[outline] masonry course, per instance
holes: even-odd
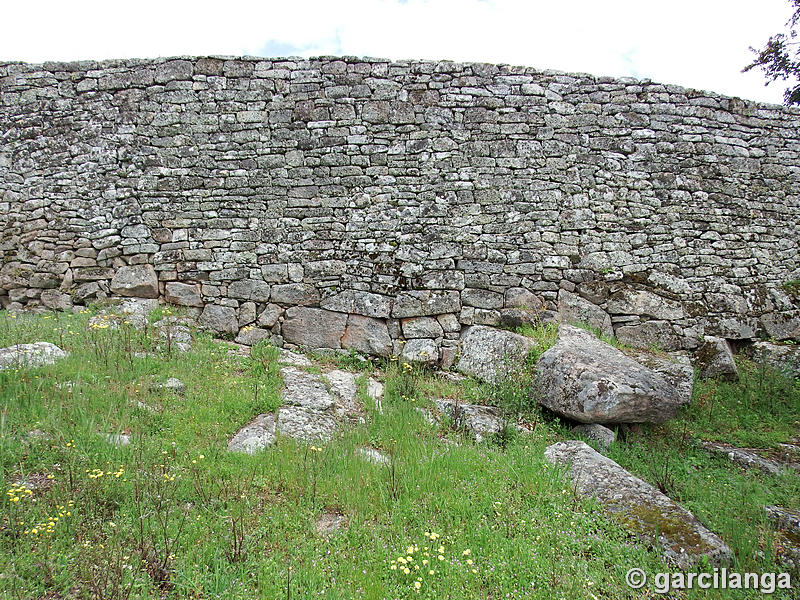
[[[373,348],[376,353],[401,353],[405,334],[422,336],[411,347],[452,362],[461,326],[500,324],[505,311],[567,307],[592,316],[630,344],[693,349],[705,334],[730,339],[800,339],[800,309],[783,284],[800,277],[800,111],[656,83],[499,65],[325,57],[312,59],[183,57],[172,59],[0,65],[0,301],[7,307],[83,304],[126,289],[142,289],[182,305],[225,307],[225,329],[257,327],[278,345],[315,337],[335,347]],[[283,324],[288,318],[299,339],[284,339]],[[148,274],[146,283],[127,277],[138,271]],[[301,331],[306,318],[320,334]],[[348,321],[341,312],[370,318]]]

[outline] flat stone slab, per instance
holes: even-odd
[[[276,433],[276,424],[275,415],[271,413],[265,413],[257,416],[249,423],[237,432],[228,442],[228,450],[253,454],[275,443]]]
[[[263,414],[237,432],[228,444],[229,450],[238,450],[252,453],[273,444],[277,433],[308,442],[326,442],[330,440],[343,422],[363,423],[363,410],[357,398],[355,374],[337,369],[321,375],[301,370],[293,366],[284,366],[280,372],[285,384],[281,395],[282,405],[275,414]]]
[[[701,562],[705,556],[713,565],[725,565],[731,561],[732,553],[726,544],[715,534],[702,525],[692,514],[649,484],[631,474],[615,462],[597,452],[582,441],[566,441],[551,445],[545,451],[545,457],[550,463],[567,468],[567,475],[576,491],[582,495],[594,498],[623,526],[650,543],[661,547],[666,558],[683,570]]]
[[[19,368],[30,368],[54,364],[60,359],[67,357],[68,353],[52,343],[46,342],[36,342],[27,344],[19,344],[4,348],[0,348],[0,370]]]
[[[312,410],[297,406],[284,406],[278,410],[278,431],[282,434],[306,442],[327,442],[331,440],[338,428],[338,424],[332,415],[328,413]]]
[[[374,448],[370,447],[360,447],[356,449],[357,455],[368,461],[378,465],[385,465],[389,464],[390,460],[389,456]]]
[[[309,367],[313,365],[312,361],[303,355],[284,349],[279,349],[279,362],[285,364],[300,367]]]
[[[574,426],[572,431],[590,440],[597,442],[604,449],[608,448],[616,439],[616,433],[612,430],[600,424],[581,424]]]
[[[675,416],[680,408],[691,400],[692,371],[691,366],[649,356],[654,364],[647,366],[597,338],[592,333],[562,323],[556,344],[541,356],[535,367],[537,378],[536,392],[539,403],[557,414],[579,422],[609,424],[622,423],[663,422]]]
[[[783,470],[788,469],[800,473],[800,455],[793,449],[797,446],[783,444],[781,448],[776,451],[750,448],[739,448],[732,445],[720,442],[702,442],[703,447],[710,452],[727,457],[732,461],[747,469],[755,468],[769,474],[776,475]]]
[[[464,428],[474,436],[477,442],[481,442],[487,436],[500,433],[504,425],[502,412],[498,407],[460,403],[450,399],[437,399],[433,401],[437,412],[449,418],[457,428]]]

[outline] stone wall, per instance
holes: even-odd
[[[34,305],[65,307],[113,294],[155,296],[202,309],[205,323],[243,338],[361,349],[378,355],[396,352],[450,362],[462,325],[513,323],[526,310],[545,309],[589,321],[633,344],[693,348],[704,333],[742,340],[759,336],[800,339],[799,303],[781,287],[800,275],[800,111],[644,81],[481,64],[341,58],[298,59],[184,58],[43,64],[0,63],[0,300],[5,306]]]

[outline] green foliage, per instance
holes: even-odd
[[[786,282],[783,286],[784,290],[788,293],[795,298],[800,299],[800,279],[795,279]]]
[[[784,101],[787,105],[794,104],[800,104],[800,46],[798,46],[798,25],[800,21],[800,0],[790,0],[790,4],[794,7],[794,13],[786,25],[789,29],[788,33],[779,33],[770,37],[764,47],[759,50],[749,48],[755,55],[754,61],[743,69],[744,73],[758,66],[764,73],[768,84],[778,80],[786,81],[794,80],[784,92]]]
[[[531,434],[505,436],[496,445],[447,440],[415,410],[435,393],[485,403],[488,389],[473,380],[450,383],[424,369],[388,361],[376,376],[386,378],[384,410],[370,410],[365,425],[349,429],[321,448],[279,436],[276,446],[251,456],[227,452],[227,439],[254,415],[277,408],[279,400],[278,350],[262,342],[247,357],[199,332],[189,353],[167,352],[154,330],[88,329],[89,314],[10,315],[0,311],[0,345],[49,340],[69,351],[69,357],[49,367],[0,370],[0,597],[153,598],[406,598],[640,598],[623,583],[626,570],[637,566],[652,574],[665,570],[657,552],[635,542],[591,502],[579,499],[559,472],[546,464],[542,452],[559,434],[540,420]],[[691,444],[692,435],[735,432],[718,413],[736,416],[735,428],[754,428],[753,439],[783,441],[798,418],[796,389],[744,365],[746,394],[707,383],[681,420],[614,445],[612,457],[651,481],[666,462],[676,497],[737,549],[737,564],[776,572],[770,533],[759,511],[764,501],[797,508],[797,479],[753,476]],[[496,400],[514,406],[526,384],[520,379],[496,387]],[[326,514],[341,517],[343,525],[327,534],[316,533],[316,525]],[[152,384],[179,377],[187,385],[183,397]],[[369,462],[358,451],[369,446],[390,457],[388,465]],[[110,445],[103,434],[130,432],[131,445]],[[555,336],[539,331],[541,352]]]

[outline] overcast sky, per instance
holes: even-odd
[[[642,0],[296,0],[249,2],[190,2],[137,0],[132,2],[61,0],[56,2],[19,0],[4,4],[4,26],[0,41],[0,60],[43,61],[196,55],[307,56],[332,55],[440,59],[502,63],[601,75],[632,76],[780,104],[784,87],[779,83],[766,87],[760,70],[742,74],[741,70],[752,58],[749,46],[761,47],[770,35],[782,30],[792,11],[788,0],[675,0],[664,1]]]

